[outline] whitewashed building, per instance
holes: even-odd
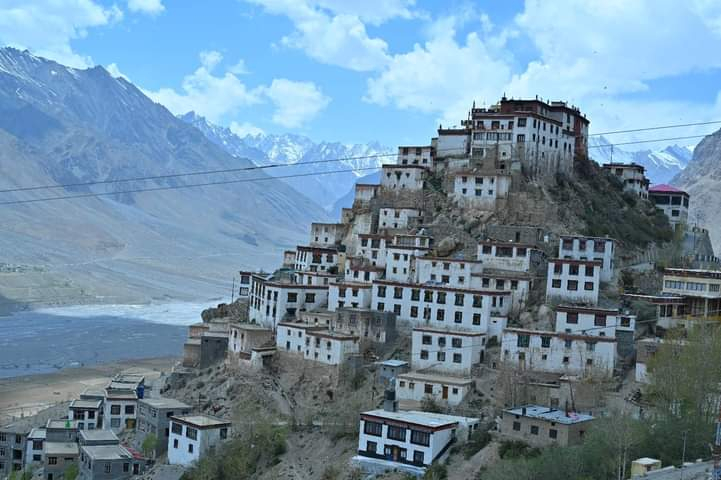
[[[301,323],[282,322],[278,324],[276,331],[276,345],[279,350],[298,354],[304,356],[306,348],[306,341],[309,335],[315,332],[322,332],[328,329],[326,326]]]
[[[204,456],[209,450],[218,446],[230,436],[231,422],[206,415],[189,415],[187,416],[172,416],[167,450],[168,454],[168,464],[189,466]]]
[[[615,240],[608,238],[567,235],[562,235],[559,241],[559,258],[577,260],[594,260],[602,262],[601,275],[601,281],[607,282],[612,279],[614,270]]]
[[[418,165],[430,168],[433,164],[434,158],[434,148],[430,145],[425,146],[399,146],[398,148],[397,165]]]
[[[412,332],[412,344],[411,365],[416,370],[441,372],[459,376],[470,376],[472,367],[483,361],[486,340],[484,333],[457,330],[420,327],[415,327]]]
[[[419,209],[386,207],[380,209],[378,221],[378,230],[388,230],[407,229],[411,223],[419,217],[421,213]]]
[[[377,279],[382,278],[386,268],[372,265],[369,260],[363,257],[351,257],[346,260],[345,267],[344,280],[348,282],[371,283]]]
[[[641,165],[633,163],[628,164],[622,163],[609,163],[603,165],[603,169],[609,172],[617,177],[619,181],[623,183],[625,190],[640,198],[644,199],[648,199],[650,181],[645,177],[645,168]]]
[[[375,198],[381,185],[373,184],[368,184],[358,183],[355,185],[354,202],[354,206],[361,207],[370,204],[371,200]]]
[[[605,309],[594,307],[592,308],[573,305],[560,305],[555,308],[556,313],[555,320],[555,331],[558,332],[596,336],[615,337],[622,331],[633,333],[635,329],[636,317],[633,315],[623,314],[615,309]]]
[[[461,207],[471,207],[490,210],[496,209],[497,200],[508,198],[508,194],[511,186],[511,176],[507,174],[497,173],[479,173],[471,171],[459,171],[455,173],[453,191],[449,194]]]
[[[532,255],[534,248],[532,245],[491,240],[479,242],[477,259],[483,263],[484,268],[490,268],[522,272],[527,272],[531,269],[532,263]]]
[[[426,468],[439,458],[455,442],[465,442],[470,438],[470,434],[479,428],[480,420],[476,418],[461,417],[418,411],[398,411],[374,410],[361,413],[358,446],[358,455],[353,460],[363,468],[366,464],[372,471],[382,465],[390,469],[399,469],[415,475],[422,475]]]
[[[669,296],[679,296],[683,298],[683,305],[676,307],[677,317],[683,317],[687,320],[719,319],[721,315],[721,271],[714,270],[671,268],[666,268],[664,272],[662,294]],[[668,308],[672,308],[669,304]]]
[[[413,280],[418,283],[432,283],[455,288],[467,289],[472,288],[472,275],[481,272],[483,267],[482,262],[478,261],[460,259],[432,257],[427,256],[416,259],[416,275]]]
[[[331,247],[339,244],[345,235],[346,225],[339,223],[325,223],[313,222],[311,225],[310,246],[315,247]]]
[[[616,339],[612,337],[607,337],[532,330],[513,328],[505,328],[502,343],[502,361],[505,365],[524,370],[586,376],[611,376],[615,367],[616,353]]]
[[[439,159],[445,159],[447,163],[449,157],[467,157],[470,152],[470,133],[468,129],[464,128],[439,128],[437,132],[438,136],[436,142],[436,157]]]
[[[393,191],[419,191],[424,188],[426,175],[428,171],[426,167],[418,165],[389,165],[387,164],[382,166],[381,181],[381,187]]]
[[[690,198],[688,193],[672,186],[664,184],[655,185],[649,189],[649,198],[667,217],[672,227],[677,228],[688,223],[689,204]]]
[[[328,310],[334,312],[341,308],[347,307],[365,309],[370,308],[372,299],[372,284],[359,282],[344,281],[342,282],[334,282],[329,285],[328,300]]]
[[[596,305],[598,302],[600,287],[600,273],[603,265],[600,261],[590,260],[550,259],[548,265],[546,295],[547,301],[558,300]]]
[[[340,256],[339,251],[335,248],[318,247],[308,246],[297,246],[295,260],[295,270],[300,271],[314,271],[327,272],[333,267],[337,268],[340,260]]]
[[[391,238],[385,235],[375,234],[359,234],[358,236],[360,245],[357,252],[357,256],[367,259],[372,266],[385,267],[386,255],[386,250],[387,246],[390,242]]]
[[[471,279],[470,288],[475,289],[489,291],[510,291],[512,298],[512,310],[516,312],[522,310],[528,300],[529,292],[533,284],[533,278],[529,273],[486,268],[480,273],[471,273]]]
[[[274,328],[282,321],[295,318],[299,311],[316,309],[327,304],[329,285],[303,285],[295,283],[275,281],[259,275],[253,275],[249,300],[249,321],[268,328]]]
[[[324,286],[328,286],[330,282],[336,279],[338,275],[333,273],[313,271],[304,271],[295,273],[295,283],[302,285]]]
[[[330,332],[326,330],[310,330],[306,332],[305,341],[305,349],[304,356],[305,360],[310,360],[329,365],[339,365],[343,363],[351,356],[359,353],[359,337],[336,332]]]
[[[427,253],[429,249],[425,247],[420,247],[396,245],[387,245],[386,252],[385,279],[394,281],[405,282],[411,281],[415,276],[416,265],[419,257]]]
[[[474,388],[474,381],[467,377],[457,377],[445,374],[424,373],[414,371],[398,375],[396,379],[395,390],[396,398],[401,402],[407,405],[419,406],[424,399],[428,398],[442,405],[455,406],[461,403]]]

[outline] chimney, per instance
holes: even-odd
[[[396,412],[398,407],[398,402],[397,402],[394,389],[386,389],[384,393],[384,400],[383,407],[384,411],[392,412]]]

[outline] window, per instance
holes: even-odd
[[[578,289],[578,281],[574,280],[569,280],[567,284],[567,289],[570,291],[577,291]]]
[[[606,315],[600,314],[596,314],[594,318],[594,324],[595,326],[604,327],[606,326],[606,319],[607,321]]]
[[[403,288],[401,287],[394,287],[394,299],[402,299],[403,297]]]
[[[464,302],[464,294],[460,293],[456,293],[455,296],[455,305],[458,306],[463,306]]]
[[[594,266],[590,265],[586,265],[585,270],[585,275],[588,277],[592,277],[594,274]]]
[[[387,438],[390,439],[400,441],[406,441],[406,430],[405,428],[392,425],[387,425]]]
[[[569,265],[569,275],[578,275],[579,273],[579,266],[577,265]]]
[[[413,456],[413,462],[416,464],[420,464],[418,465],[424,464],[424,452],[422,451],[414,451]]]
[[[376,453],[377,449],[377,442],[368,441],[366,445],[366,451],[370,453]]]
[[[438,309],[437,311],[436,320],[439,321],[444,321],[444,312],[446,312],[442,309]]]
[[[561,288],[561,280],[559,279],[553,279],[552,282],[552,288]]]
[[[104,472],[107,473],[111,473],[112,469],[112,467],[111,463],[107,462],[104,465]]]
[[[129,463],[123,463],[123,471],[124,473],[128,473],[130,471],[130,467]]]
[[[563,359],[562,363],[564,364],[568,364],[569,362],[569,358],[568,356],[564,356]]]
[[[534,435],[538,435],[539,431],[539,427],[534,425],[533,424],[530,428],[530,433]]]
[[[587,291],[593,291],[594,289],[594,283],[592,282],[585,282],[584,285],[584,289]]]
[[[462,363],[462,354],[458,353],[454,353],[456,354],[453,354],[453,363]]]
[[[483,297],[479,295],[474,295],[473,298],[473,307],[476,308],[481,308],[482,306],[482,301]]]
[[[525,348],[530,346],[530,335],[518,335],[517,340],[517,347]]]
[[[193,440],[197,440],[197,431],[195,428],[187,427],[186,428],[186,437],[191,439]]]
[[[474,315],[473,313],[473,317],[472,321],[473,325],[480,325],[481,323],[481,315],[477,313],[475,313]]]
[[[364,433],[368,435],[378,436],[382,436],[382,424],[377,422],[367,421],[367,419],[364,423]]]
[[[417,430],[411,430],[411,440],[410,438],[411,443],[418,445],[426,446],[430,446],[430,433]]]
[[[452,347],[455,348],[461,348],[462,346],[462,339],[460,338],[455,337],[453,338],[452,339]]]
[[[411,292],[411,299],[412,301],[416,301],[420,300],[420,290],[418,289],[412,289]]]
[[[431,384],[424,384],[424,393],[427,394],[433,394],[433,385]]]
[[[440,304],[445,304],[446,302],[446,293],[444,292],[437,292],[437,303]]]
[[[135,412],[135,406],[133,405],[126,405],[124,410],[126,415],[133,415]]]
[[[554,274],[561,274],[562,272],[562,264],[558,263],[554,263]]]
[[[386,296],[386,287],[384,286],[378,286],[377,289],[377,296],[383,298]]]
[[[551,337],[549,336],[541,336],[541,347],[544,348],[550,348],[551,342]]]
[[[121,413],[121,406],[119,405],[111,405],[111,415],[120,415]]]
[[[292,303],[298,302],[297,301],[297,293],[293,292],[288,292],[287,295],[287,302]]]
[[[425,345],[432,345],[432,337],[429,335],[423,335],[422,338],[422,344]],[[440,342],[439,343],[440,345]]]
[[[410,309],[410,317],[413,318],[417,318],[418,316],[418,307],[416,306],[412,306]]]
[[[305,302],[308,303],[314,303],[315,301],[315,294],[313,293],[306,293],[305,296]]]
[[[521,430],[521,426],[520,422],[514,421],[513,424],[513,430],[515,431],[519,431]]]
[[[426,291],[424,291],[424,302],[428,302],[429,303],[433,301],[433,292],[428,290]],[[432,274],[432,280],[434,276]]]
[[[377,310],[380,311],[384,311],[384,304],[383,302],[379,302],[377,305]]]
[[[463,314],[461,311],[457,311],[454,315],[454,322],[457,323],[462,323],[463,319]]]
[[[51,457],[47,457],[48,464],[51,465],[57,465],[57,457],[53,456],[49,456]]]
[[[393,306],[393,311],[395,315],[400,316],[401,314],[401,305],[399,304],[397,304]]]
[[[556,429],[549,429],[549,438],[556,439],[557,437],[557,433],[558,433]]]
[[[428,351],[426,350],[421,350],[420,353],[420,359],[425,360],[429,359],[428,358]]]
[[[178,448],[179,443],[178,439],[174,439],[173,442],[173,448]]]
[[[188,445],[188,453],[193,453],[194,447],[195,446],[191,443],[189,444]]]

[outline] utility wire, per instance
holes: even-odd
[[[88,186],[129,182],[157,180],[193,176],[208,175],[280,168],[289,168],[307,165],[321,164],[354,160],[367,160],[398,156],[397,152],[395,153],[378,154],[359,156],[352,156],[287,164],[280,163],[265,165],[189,172],[117,179],[49,185],[32,186],[0,189],[0,193],[7,193],[40,190]],[[643,140],[589,146],[588,148],[599,148],[646,143],[700,138],[708,135],[689,136]],[[670,128],[677,128],[687,126],[721,123],[721,122],[704,122],[692,124],[681,124],[610,132],[588,135],[595,136],[616,133],[622,133]],[[373,170],[379,167],[367,167],[326,173],[340,173],[350,171]],[[447,149],[445,150],[437,150],[436,153],[443,153],[447,151],[454,152],[458,149]],[[270,178],[291,178],[296,175],[276,176]],[[301,174],[300,176],[308,176],[313,174]],[[495,143],[491,141],[486,143]],[[325,173],[316,173],[320,175]]]
[[[657,130],[666,129],[687,127],[694,126],[700,126],[717,124],[721,124],[721,120],[717,121],[712,121],[692,123],[680,124],[676,124],[660,126],[640,128],[633,129],[621,130],[610,131],[598,133],[589,134],[589,136],[598,136],[615,134],[626,133],[632,133],[637,132]]]

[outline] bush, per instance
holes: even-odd
[[[448,475],[446,466],[440,463],[433,463],[427,470],[423,478],[425,480],[443,480],[447,479]]]
[[[461,450],[466,460],[470,458],[488,445],[492,438],[487,428],[481,428],[472,434],[468,442],[467,442],[462,446]]]
[[[539,448],[534,448],[522,441],[504,441],[500,443],[499,454],[500,458],[504,459],[527,458],[537,457],[541,452]]]

